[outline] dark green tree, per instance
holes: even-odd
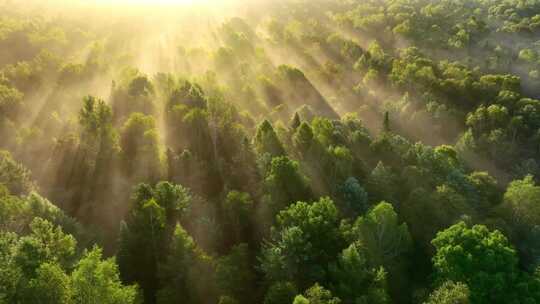
[[[301,288],[305,288],[316,282],[325,282],[329,279],[327,265],[335,259],[339,253],[345,246],[345,241],[339,227],[339,213],[332,200],[328,198],[321,198],[320,200],[311,204],[299,202],[290,206],[278,214],[270,242],[264,246],[261,258],[261,267],[268,281],[272,282],[283,281],[293,282]]]
[[[369,260],[365,251],[360,242],[352,244],[340,254],[337,261],[330,266],[331,280],[330,289],[345,303],[391,303],[386,289],[386,274],[383,267],[374,266]]]
[[[234,246],[228,254],[222,257],[217,261],[216,274],[217,285],[222,295],[227,295],[239,301],[239,303],[249,303],[252,298],[252,292],[255,288],[254,284],[255,280],[255,273],[251,266],[251,262],[249,250],[247,244],[239,244],[241,245]]]
[[[309,200],[311,197],[311,192],[309,187],[307,178],[299,172],[299,168],[298,163],[289,159],[288,157],[283,156],[281,157],[272,158],[270,169],[265,181],[265,185],[272,201],[273,209],[277,211],[297,201]]]
[[[269,287],[266,293],[264,300],[264,304],[273,304],[288,303],[292,303],[295,297],[298,293],[297,289],[293,283],[289,282],[276,282]]]
[[[268,120],[264,120],[257,128],[257,131],[254,140],[254,145],[257,152],[261,155],[265,153],[269,154],[273,157],[281,156],[285,155],[285,151],[273,128],[271,124]]]
[[[295,131],[301,124],[302,122],[300,118],[300,116],[298,112],[295,112],[295,113],[290,123],[290,126],[291,130]]]

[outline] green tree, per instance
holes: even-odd
[[[300,126],[302,122],[300,118],[300,116],[298,112],[295,112],[295,113],[290,123],[290,126],[291,130],[296,131],[299,126]]]
[[[22,109],[24,94],[15,88],[1,84],[0,85],[0,134],[8,135],[7,133],[3,133],[8,130],[3,130],[3,125],[4,119],[15,120]]]
[[[331,279],[330,289],[345,303],[390,303],[386,288],[386,274],[383,267],[374,266],[369,262],[364,248],[358,243],[353,243],[340,254],[337,261],[330,266]]]
[[[473,172],[467,176],[467,180],[473,185],[478,196],[477,212],[485,214],[487,211],[496,206],[502,201],[502,192],[499,188],[497,180],[486,172]]]
[[[408,282],[406,277],[408,269],[408,261],[405,256],[412,251],[412,239],[406,223],[400,223],[398,216],[391,204],[385,202],[381,202],[372,209],[364,216],[357,219],[352,229],[355,240],[361,242],[365,247],[366,253],[370,260],[375,265],[384,267],[388,272],[390,290],[394,299],[402,296],[399,291],[408,288],[405,284]]]
[[[307,290],[306,290],[304,295],[299,295],[294,298],[293,304],[338,304],[342,301],[338,298],[333,296],[330,291],[327,290],[323,287],[316,283],[316,284],[311,287]]]
[[[510,183],[504,195],[503,204],[500,210],[503,217],[506,218],[511,226],[512,238],[517,247],[525,265],[531,268],[536,268],[540,260],[540,243],[538,242],[540,225],[540,210],[538,206],[540,203],[540,187],[534,181],[530,175],[521,180],[516,180]]]
[[[470,304],[470,293],[469,289],[467,285],[459,282],[455,283],[451,281],[447,281],[431,293],[428,299],[425,304]]]
[[[269,154],[273,157],[281,156],[285,155],[285,151],[273,128],[271,124],[268,120],[264,120],[258,127],[254,139],[254,145],[257,152],[261,155],[265,153]]]
[[[224,217],[225,217],[228,235],[233,239],[233,243],[238,243],[242,241],[248,241],[250,233],[251,221],[251,217],[253,212],[253,203],[250,194],[236,191],[230,191],[227,196],[223,204]]]
[[[397,185],[398,179],[396,175],[393,171],[391,167],[387,166],[382,162],[379,162],[375,168],[372,171],[367,181],[367,189],[370,196],[372,202],[382,201],[383,200],[395,203],[397,199],[398,186]]]
[[[436,249],[436,253],[433,259],[436,281],[441,282],[450,280],[456,282],[462,282],[468,285],[470,289],[470,298],[473,303],[519,303],[531,297],[530,292],[523,292],[519,287],[520,274],[517,267],[518,259],[515,252],[504,235],[498,231],[490,231],[485,226],[479,225],[469,228],[463,221],[439,233],[432,243]]]
[[[237,304],[239,303],[236,299],[229,296],[221,296],[219,299],[219,300],[218,304]]]
[[[214,140],[211,134],[209,113],[205,110],[200,108],[193,108],[186,113],[183,118],[183,123],[186,129],[180,134],[184,134],[188,141],[189,150],[196,156],[201,159],[210,161],[215,157]],[[188,133],[184,131],[189,129]]]
[[[273,210],[277,211],[297,201],[306,200],[310,199],[311,193],[307,178],[300,173],[299,170],[298,163],[289,159],[288,157],[283,156],[281,157],[272,158],[270,169],[265,181],[266,188],[271,197],[273,206]]]
[[[24,166],[13,159],[12,155],[7,151],[0,151],[0,183],[7,187],[10,192],[15,195],[26,194],[32,190],[35,186],[31,178],[31,174],[29,170]]]
[[[55,304],[67,304],[72,303],[72,290],[70,278],[62,269],[61,267],[55,264],[43,263],[37,270],[36,277],[31,279],[29,283],[28,290],[25,291],[24,300],[26,303]],[[89,303],[91,302],[81,302],[83,303]],[[74,302],[77,303],[82,303],[80,302]]]
[[[201,303],[203,295],[209,297],[213,291],[210,283],[212,279],[209,275],[209,269],[211,266],[209,258],[198,248],[193,239],[180,225],[177,225],[173,234],[167,255],[159,266],[158,278],[162,282],[161,287],[157,294],[157,303],[161,304],[172,303],[178,303],[180,300],[186,303]],[[201,282],[205,287],[205,293],[200,293]]]
[[[289,282],[276,282],[269,287],[266,293],[264,300],[264,304],[275,304],[288,303],[292,303],[295,297],[299,293],[296,287],[293,283]]]
[[[91,96],[88,96],[83,99],[83,106],[79,113],[79,123],[81,128],[80,135],[80,151],[86,156],[83,160],[86,164],[79,164],[77,169],[85,172],[81,172],[77,175],[84,177],[81,181],[83,194],[79,199],[85,201],[106,200],[111,194],[111,188],[114,164],[118,151],[119,153],[118,135],[113,126],[113,115],[111,107],[102,100]],[[61,162],[60,166],[65,165]]]
[[[141,96],[146,97],[153,95],[154,95],[154,91],[155,91],[153,86],[149,79],[145,76],[138,76],[131,80],[129,84],[128,90],[128,94],[133,97],[137,97]]]
[[[353,165],[354,160],[351,151],[347,147],[341,146],[336,146],[332,147],[328,147],[327,154],[328,157],[325,164],[325,174],[327,182],[330,188],[336,189],[336,185],[342,183],[353,174]]]
[[[255,274],[251,267],[250,261],[249,250],[247,244],[241,244],[232,248],[230,252],[225,256],[221,257],[217,262],[216,275],[217,284],[220,290],[222,295],[227,295],[239,300],[240,303],[249,303],[252,298],[251,290],[254,290]]]
[[[345,246],[345,241],[339,228],[339,212],[330,198],[321,198],[320,200],[311,204],[299,202],[290,206],[278,214],[270,242],[264,246],[261,258],[261,267],[268,281],[272,282],[281,281],[287,281],[294,282],[297,286],[305,288],[316,282],[326,282],[328,274],[327,265],[336,258],[338,254]]]
[[[358,218],[354,225],[353,230],[357,239],[365,245],[371,258],[376,261],[381,265],[390,266],[398,258],[411,249],[411,237],[408,230],[407,224],[400,222],[397,214],[391,204],[382,201],[371,210],[363,217]]]
[[[144,200],[136,201],[125,224],[121,227],[120,238],[120,246],[118,252],[118,262],[123,282],[130,284],[137,283],[142,289],[144,293],[144,298],[146,303],[155,303],[155,297],[159,284],[157,272],[158,264],[163,258],[165,253],[166,235],[166,218],[165,209],[157,204],[155,199]]]
[[[133,304],[138,303],[138,291],[136,286],[124,286],[120,279],[119,271],[114,259],[109,259],[103,260],[102,251],[99,247],[95,247],[90,251],[86,252],[77,264],[71,276],[71,284],[73,291],[73,303],[90,304]]]
[[[13,262],[14,249],[17,243],[17,235],[14,233],[7,233],[3,231],[0,231],[0,299],[0,303],[7,304],[14,302],[17,295],[17,288],[23,275],[21,269]]]
[[[299,127],[295,128],[296,131],[293,136],[293,141],[296,148],[304,155],[307,153],[314,143],[314,135],[310,125],[306,122],[302,122]]]
[[[530,175],[521,180],[516,180],[510,183],[504,196],[504,204],[508,207],[511,220],[518,225],[525,225],[529,227],[536,225],[540,223],[540,187],[535,184],[533,177]]]
[[[112,92],[111,94],[113,111],[115,116],[115,120],[119,120],[128,117],[133,113],[142,113],[146,115],[150,115],[154,114],[156,107],[154,103],[155,95],[155,89],[151,81],[148,76],[135,69],[128,69],[123,70],[122,78],[118,86],[113,82]]]
[[[363,214],[367,211],[368,207],[368,194],[365,190],[360,184],[357,179],[353,177],[349,177],[343,184],[339,186],[338,191],[339,196],[343,204],[344,214],[350,215],[353,217]]]
[[[123,126],[120,137],[120,145],[122,150],[124,171],[127,176],[139,182],[144,181],[157,181],[161,172],[160,154],[159,147],[158,133],[154,118],[140,113],[133,113]]]
[[[17,250],[14,259],[15,263],[20,267],[25,277],[29,278],[34,277],[38,268],[45,263],[55,263],[59,265],[64,269],[68,269],[74,265],[75,257],[76,241],[73,236],[64,233],[61,227],[56,227],[48,221],[40,218],[35,218],[30,225],[30,234],[26,236],[21,237],[17,245]]]
[[[170,109],[179,104],[185,105],[189,107],[201,108],[205,108],[207,103],[207,99],[202,88],[198,84],[189,82],[190,81],[184,81],[175,89],[173,91],[168,102],[167,107]]]

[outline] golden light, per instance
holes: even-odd
[[[222,1],[202,0],[96,0],[100,4],[126,5],[133,6],[190,6],[207,5],[213,2],[220,2]]]

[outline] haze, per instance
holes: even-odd
[[[260,0],[256,1],[134,0],[0,0],[0,304],[362,304],[497,304],[540,303],[540,0]]]

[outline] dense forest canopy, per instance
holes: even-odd
[[[258,1],[132,0],[102,1],[78,0],[0,0],[0,304],[48,303],[53,304],[169,304],[369,304],[398,303],[425,304],[540,304],[540,0],[262,0]]]

